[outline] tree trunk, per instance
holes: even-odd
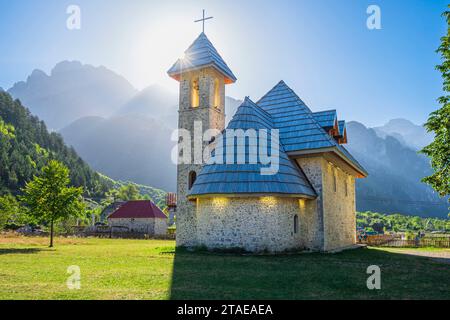
[[[54,222],[52,218],[51,222],[50,235],[50,243],[49,247],[52,248],[53,246],[53,240],[54,226]]]

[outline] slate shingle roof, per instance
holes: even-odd
[[[341,145],[323,129],[321,125],[314,119],[314,115],[311,111],[292,89],[288,87],[284,81],[280,81],[277,85],[264,96],[257,104],[259,106],[270,114],[274,120],[275,127],[280,129],[280,140],[284,148],[287,153],[299,151],[304,151],[327,148],[334,148],[346,159],[364,175],[368,175],[366,171],[356,159]],[[289,116],[289,120],[285,119]]]
[[[247,98],[239,108],[229,124],[228,129],[278,129],[280,143],[279,147],[280,161],[279,172],[272,176],[265,176],[260,174],[260,169],[264,166],[260,163],[256,164],[219,164],[205,165],[199,175],[188,196],[195,196],[209,194],[244,194],[248,193],[261,194],[281,194],[313,197],[317,195],[307,178],[294,160],[289,158],[289,152],[306,151],[317,149],[330,148],[357,168],[364,175],[368,175],[365,170],[349,152],[325,131],[329,126],[333,127],[337,119],[336,110],[313,113],[291,88],[281,81],[260,100],[256,104]],[[235,154],[237,150],[236,141],[228,141],[224,140],[224,145],[235,147]],[[246,141],[245,150],[246,162],[250,153],[251,145]],[[342,132],[345,127],[345,121],[339,121],[338,125]]]
[[[215,68],[225,76],[226,83],[233,83],[237,80],[233,73],[207,37],[205,33],[201,33],[197,39],[193,43],[185,52],[185,57],[182,59],[178,59],[176,63],[169,69],[168,74],[179,81],[179,75],[183,72],[198,69],[202,67],[211,66]]]
[[[337,120],[337,114],[336,110],[327,110],[329,111],[314,112],[313,115],[314,119],[318,122],[321,127],[327,130],[331,129],[334,127]]]
[[[226,130],[222,136],[223,146],[234,148],[234,159],[233,164],[226,164],[226,156],[224,151],[223,160],[224,164],[213,164],[204,166],[188,196],[194,196],[206,194],[262,194],[295,195],[303,197],[317,197],[316,193],[304,174],[295,162],[291,161],[280,144],[273,146],[279,153],[279,168],[276,174],[272,175],[262,175],[260,169],[270,167],[262,162],[257,151],[259,146],[257,141],[253,141],[246,139],[243,147],[245,158],[245,163],[241,164],[237,161],[239,141],[234,136],[232,141],[227,140]],[[267,129],[269,141],[272,141],[271,130],[273,127],[272,118],[247,97],[239,108],[228,126],[228,129]],[[249,156],[254,155],[257,159],[256,163],[250,165]],[[216,150],[222,146],[219,142]],[[268,150],[271,146],[269,142]]]
[[[280,140],[286,152],[290,152],[320,148],[333,147],[337,144],[335,140],[328,135],[314,118],[313,114],[303,101],[296,95],[294,91],[281,81],[260,100],[256,104],[270,114],[274,122],[275,127],[280,130]]]

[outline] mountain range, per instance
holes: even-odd
[[[178,95],[155,84],[140,91],[134,88],[126,79],[104,67],[96,67],[66,61],[57,64],[49,75],[37,69],[25,81],[15,84],[8,92],[28,106],[33,114],[37,115],[53,128],[61,133],[64,138],[92,168],[117,180],[130,180],[140,184],[149,185],[169,191],[176,191],[176,168],[171,159],[171,152],[176,143],[170,140],[173,129],[177,127],[177,111]],[[440,199],[432,189],[421,182],[422,178],[431,172],[428,158],[416,152],[432,140],[432,136],[421,126],[404,119],[395,119],[382,126],[370,129],[358,122],[348,122],[349,143],[347,147],[369,172],[369,178],[357,181],[357,209],[361,211],[370,210],[385,213],[399,213],[426,216],[446,216],[448,209],[445,199]],[[227,122],[232,116],[242,101],[226,96]]]
[[[369,171],[369,177],[357,180],[357,211],[371,211],[383,213],[398,213],[423,216],[436,216],[445,217],[448,212],[448,204],[445,199],[441,199],[431,187],[421,182],[421,179],[431,173],[430,160],[409,145],[417,143],[417,139],[406,136],[400,136],[402,140],[398,139],[398,133],[394,136],[387,134],[383,137],[378,136],[379,129],[368,128],[357,122],[348,122],[347,127],[349,142],[346,147],[359,162]],[[425,145],[417,145],[420,149]],[[411,127],[415,125],[410,123]]]
[[[94,67],[90,65],[84,65],[76,61],[64,61],[59,63],[54,67],[49,75],[40,70],[34,70],[26,80],[17,83],[7,91],[14,97],[20,98],[21,102],[30,109],[32,113],[39,116],[46,123],[48,128],[55,131],[64,127],[76,120],[87,115],[104,117],[110,115],[133,97],[138,92],[127,80],[104,67]]]
[[[423,126],[416,125],[410,121],[405,119],[393,119],[384,125],[379,127],[375,127],[373,128],[377,135],[382,138],[386,138],[388,136],[394,137],[405,146],[409,147],[415,150],[420,150],[424,147],[429,144],[433,141],[433,135],[427,132]]]

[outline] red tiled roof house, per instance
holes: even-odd
[[[129,201],[122,205],[108,217],[109,225],[113,227],[124,227],[128,228],[128,231],[133,232],[144,233],[150,235],[165,235],[167,232],[167,217],[153,202],[145,200],[146,201]]]

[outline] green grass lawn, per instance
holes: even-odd
[[[379,249],[371,248],[354,250],[336,254],[304,254],[273,256],[243,256],[230,254],[194,253],[175,249],[175,241],[143,240],[72,239],[56,239],[56,246],[53,250],[46,247],[47,239],[39,238],[0,238],[0,299],[218,299],[429,299],[450,299],[450,265],[428,258],[401,254],[395,249]],[[379,265],[382,271],[382,289],[378,291],[368,290],[366,286],[366,270],[369,265]],[[77,264],[81,269],[81,290],[69,290],[66,285],[67,267]]]

